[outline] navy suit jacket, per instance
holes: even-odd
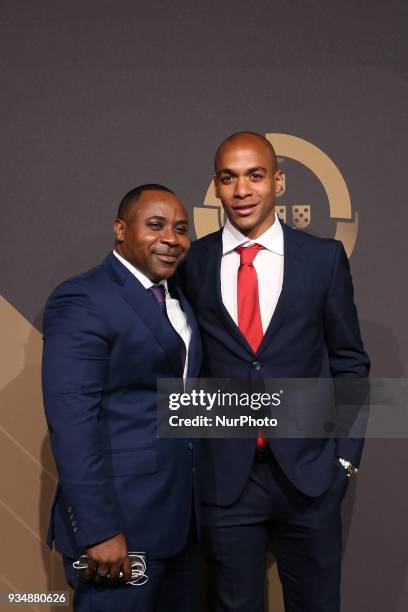
[[[188,440],[160,439],[156,438],[156,384],[158,378],[182,377],[179,343],[173,329],[148,292],[114,255],[110,254],[101,265],[60,285],[52,294],[46,306],[44,318],[43,388],[46,415],[59,476],[59,484],[52,512],[48,544],[55,540],[57,550],[68,556],[77,558],[85,548],[123,532],[130,550],[144,551],[153,559],[177,554],[187,540],[192,506],[192,450]],[[170,279],[169,290],[180,302],[192,331],[189,353],[188,376],[197,376],[200,367],[201,349],[198,329],[191,307]]]
[[[273,318],[255,355],[222,303],[220,277],[222,250],[222,229],[193,243],[186,261],[178,272],[178,279],[193,307],[200,327],[203,346],[203,365],[201,373],[204,377],[245,379],[274,378],[295,378],[368,377],[369,361],[363,347],[353,295],[353,289],[348,259],[341,243],[331,239],[320,239],[282,224],[284,235],[284,268],[283,285]],[[336,472],[335,458],[340,456],[359,466],[363,443],[362,439],[274,439],[270,442],[275,456],[288,477],[300,491],[311,496],[318,496],[329,486]],[[233,504],[242,491],[250,473],[255,448],[254,439],[202,439],[197,450],[196,472],[201,500],[207,503],[225,505]]]

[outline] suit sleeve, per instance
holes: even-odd
[[[354,301],[354,294],[349,262],[343,246],[341,242],[336,242],[336,249],[333,264],[331,280],[325,305],[324,322],[325,334],[331,371],[334,381],[337,410],[337,428],[341,435],[338,439],[338,456],[350,461],[356,468],[359,464],[363,446],[363,439],[348,437],[348,433],[357,421],[359,430],[366,421],[363,405],[367,401],[368,387],[367,378],[369,374],[370,362],[362,343],[356,307]]]
[[[68,280],[54,292],[47,303],[44,316],[44,340],[42,377],[45,412],[50,432],[52,447],[57,466],[63,497],[75,516],[76,526],[75,535],[78,547],[86,547],[114,536],[121,531],[111,484],[103,458],[99,418],[108,364],[109,348],[107,329],[100,315],[81,284]]]

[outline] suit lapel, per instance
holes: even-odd
[[[104,264],[114,276],[116,281],[122,285],[121,292],[122,297],[135,312],[135,313],[149,330],[156,341],[160,345],[164,352],[174,373],[175,377],[179,377],[180,373],[174,355],[174,331],[166,318],[162,314],[150,294],[130,271],[126,269],[114,255],[111,254],[105,259]]]
[[[177,298],[186,317],[191,330],[191,336],[188,354],[188,366],[187,377],[193,377],[198,375],[200,360],[201,362],[201,345],[199,329],[194,313],[190,305],[179,288],[171,278],[168,282],[169,291],[172,297]]]
[[[222,229],[213,236],[213,240],[207,244],[207,254],[206,261],[203,262],[203,265],[207,264],[206,276],[208,284],[208,302],[219,318],[221,322],[231,336],[244,348],[246,352],[253,353],[251,348],[230,315],[222,301],[221,282],[222,239]]]
[[[301,232],[290,228],[284,224],[282,224],[284,235],[284,267],[282,289],[273,315],[269,325],[265,333],[261,344],[257,352],[257,356],[261,355],[272,341],[287,316],[291,308],[298,298],[299,292],[299,288],[302,283],[304,276],[302,269],[301,247],[304,243]]]
[[[282,290],[270,323],[265,333],[261,344],[257,352],[257,357],[262,354],[281,326],[291,307],[297,298],[303,276],[302,269],[301,248],[304,243],[301,232],[290,228],[282,223],[284,235],[284,268]],[[209,298],[211,305],[224,325],[232,336],[238,341],[243,348],[252,355],[254,354],[250,346],[229,314],[222,301],[221,286],[222,234],[222,229],[215,234],[212,242],[207,245],[208,276],[210,285]]]

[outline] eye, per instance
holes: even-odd
[[[253,173],[251,176],[252,180],[254,181],[258,181],[262,179],[264,177],[261,174],[257,173]]]
[[[221,178],[221,182],[224,184],[228,184],[232,182],[233,177],[230,175],[226,175]]]
[[[188,230],[187,226],[183,225],[176,227],[176,232],[183,235],[187,234]]]
[[[162,229],[163,225],[161,222],[155,221],[150,221],[148,224],[149,227],[155,230],[159,230]]]

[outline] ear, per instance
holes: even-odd
[[[217,199],[220,199],[220,196],[218,190],[218,183],[219,185],[218,177],[215,175],[214,174],[213,181],[214,185],[214,189],[215,195]]]
[[[118,242],[123,242],[125,238],[126,226],[126,222],[120,219],[115,219],[113,228],[114,232],[115,240]]]
[[[281,196],[284,194],[285,190],[285,174],[280,170],[279,170],[275,173],[274,177],[275,189],[275,195],[277,196]]]

